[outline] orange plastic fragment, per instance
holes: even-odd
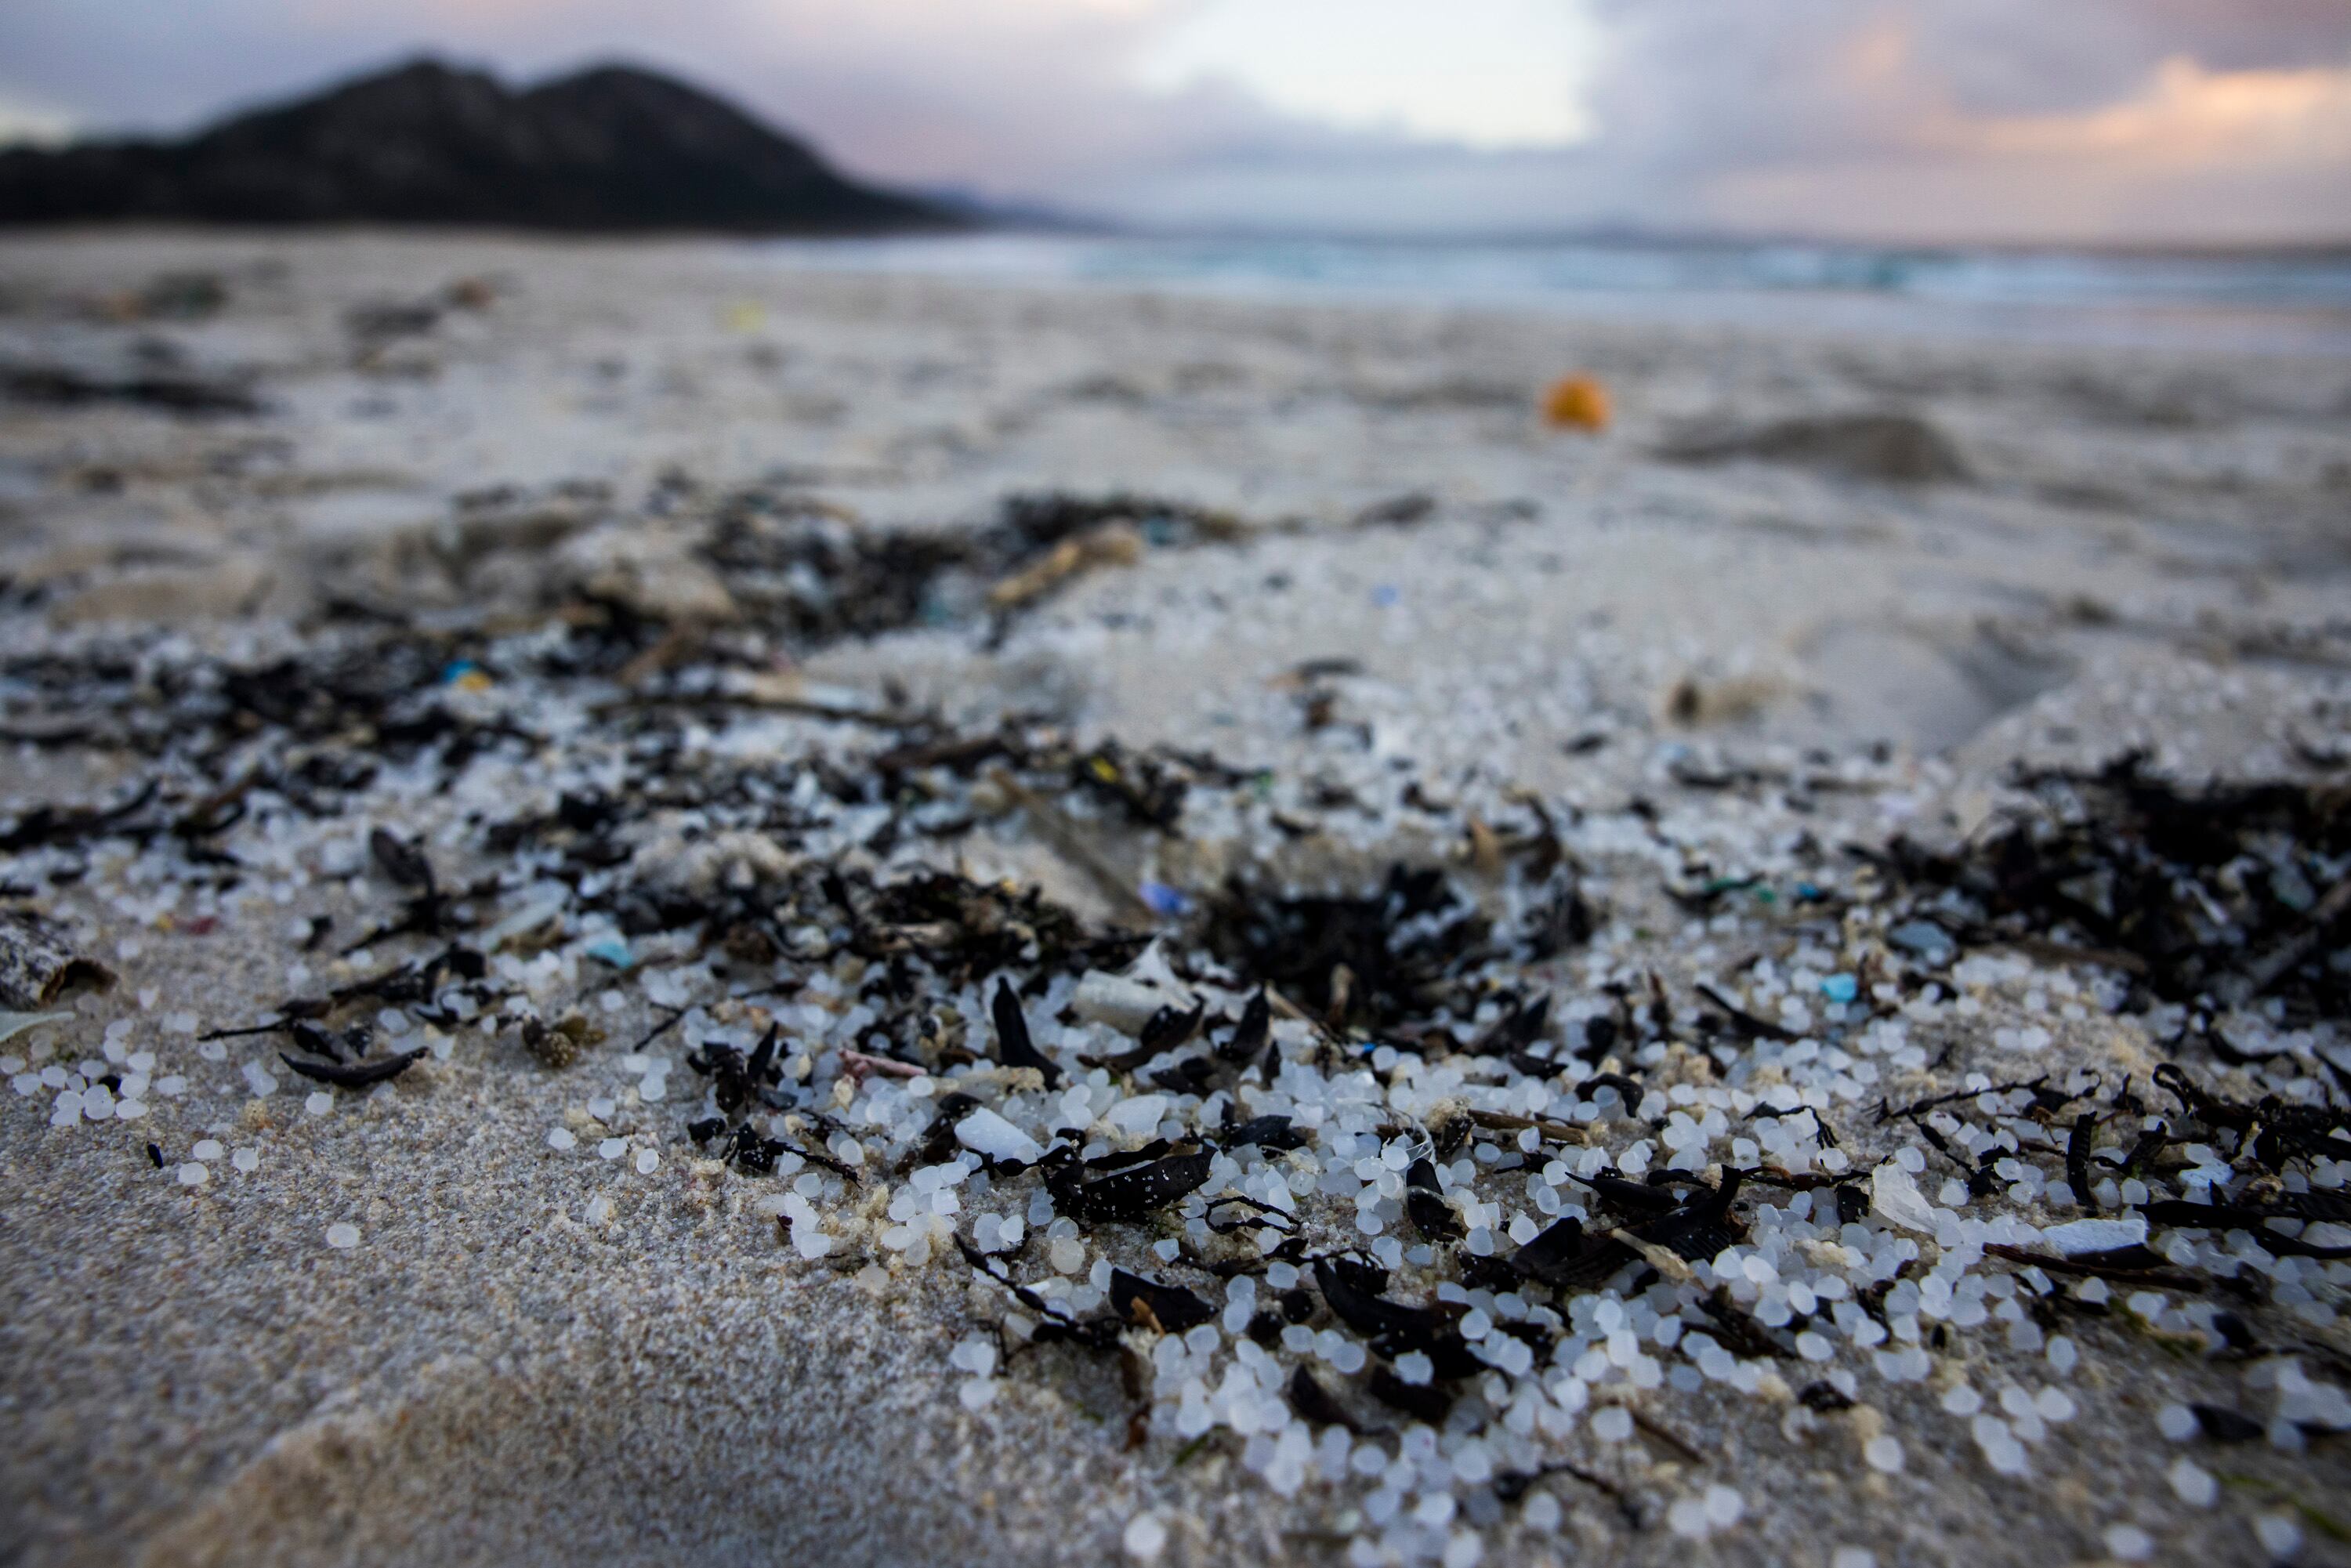
[[[1611,399],[1605,386],[1594,377],[1578,374],[1563,378],[1550,386],[1541,403],[1544,421],[1552,427],[1600,432],[1608,425],[1612,413]]]

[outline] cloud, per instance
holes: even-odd
[[[808,134],[853,171],[896,181],[1051,201],[1148,222],[1369,230],[1534,229],[1610,224],[1928,239],[2340,238],[2351,204],[2351,48],[2337,0],[1469,0],[1457,11],[1388,0],[704,0],[687,9],[629,0],[15,0],[0,7],[0,110],[28,122],[179,129],[233,103],[276,96],[425,49],[531,78],[614,57],[678,71]]]
[[[1869,5],[1796,0],[1761,9],[1724,0],[1690,0],[1623,13],[1596,106],[1607,163],[1639,179],[1609,193],[1651,220],[1917,238],[2225,240],[2341,236],[2351,191],[2351,44],[2303,0],[2241,0],[2230,6],[2167,0],[1921,0]]]
[[[1423,0],[1197,0],[1163,29],[1148,49],[1140,80],[1165,87],[1207,78],[1236,83],[1286,113],[1350,128],[1374,130],[1486,149],[1568,145],[1590,134],[1582,102],[1581,67],[1593,43],[1590,21],[1578,7],[1554,0],[1448,0],[1439,18]]]

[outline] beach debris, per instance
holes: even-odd
[[[1208,904],[1206,939],[1212,952],[1247,976],[1271,985],[1311,1012],[1337,1012],[1349,1021],[1385,1030],[1425,1019],[1442,1004],[1447,980],[1488,949],[1492,924],[1437,870],[1396,865],[1378,893],[1365,896],[1284,896],[1235,883]]]
[[[1155,1281],[1120,1269],[1112,1270],[1107,1301],[1114,1313],[1161,1333],[1181,1333],[1217,1316],[1213,1306],[1188,1290]]]
[[[0,1005],[17,1012],[41,1013],[70,987],[85,984],[101,988],[112,985],[113,976],[105,967],[76,952],[66,928],[42,916],[22,910],[0,910]]]
[[[1028,1068],[1038,1071],[1047,1089],[1056,1086],[1063,1076],[1061,1068],[1036,1048],[1033,1043],[1021,1005],[1008,980],[998,979],[991,1003],[991,1016],[995,1025],[998,1045],[998,1059],[1008,1067]]]
[[[1233,515],[1172,500],[1119,493],[1092,497],[1064,493],[1019,493],[1006,498],[994,523],[969,528],[877,528],[865,526],[832,504],[794,493],[754,488],[721,499],[695,552],[747,616],[788,632],[799,648],[906,627],[991,617],[998,629],[1071,580],[1104,567],[1134,565],[1150,549],[1189,549],[1236,542],[1254,530]]]
[[[160,369],[146,369],[119,375],[95,374],[68,365],[21,364],[0,365],[0,397],[18,402],[66,409],[80,409],[120,403],[184,416],[254,416],[265,412],[261,400],[243,382]]]
[[[2149,1236],[2147,1218],[2140,1216],[2128,1218],[2084,1218],[2044,1228],[2042,1240],[2067,1256],[2088,1253],[2110,1252],[2144,1244]]]
[[[227,307],[231,293],[225,279],[217,273],[203,270],[176,270],[160,273],[138,287],[108,293],[91,301],[91,312],[104,320],[123,324],[155,321],[191,323],[207,320]]]
[[[1004,502],[999,526],[1017,551],[1031,554],[1047,550],[1070,538],[1120,522],[1134,525],[1155,549],[1237,542],[1254,531],[1251,525],[1231,512],[1163,497],[1120,491],[1095,497],[1065,492],[1018,493]]]
[[[2351,899],[2335,867],[2351,850],[2351,790],[2335,784],[2178,784],[2147,771],[2145,754],[2130,751],[2093,771],[2043,770],[2018,776],[2025,799],[2001,821],[1955,853],[1896,838],[1881,862],[1933,906],[1897,928],[1898,937],[1928,947],[1938,932],[1949,946],[2008,940],[2035,942],[2038,951],[2116,969],[2137,996],[2229,1007],[2274,996],[2299,1018],[2351,1018],[2351,973],[2326,960],[2351,927]]]
[[[1134,1221],[1171,1204],[1208,1181],[1214,1157],[1205,1152],[1168,1154],[1156,1144],[1128,1155],[1112,1155],[1080,1165],[1065,1165],[1049,1173],[1045,1181],[1057,1204],[1081,1222]],[[1112,1171],[1088,1179],[1087,1171]]]
[[[1104,567],[1130,567],[1141,560],[1145,546],[1142,533],[1130,524],[1105,523],[1078,536],[1062,539],[1040,559],[994,583],[987,591],[988,605],[998,612],[1021,608],[1081,574]]]
[[[298,1058],[283,1051],[277,1053],[287,1068],[301,1076],[344,1089],[361,1089],[396,1078],[430,1053],[430,1046],[419,1046],[402,1052],[359,1063],[322,1062]]]
[[[747,1203],[782,1268],[843,1269],[877,1294],[960,1258],[981,1328],[957,1351],[965,1407],[981,1419],[1000,1375],[1068,1375],[1059,1343],[1126,1379],[1125,1439],[1221,1445],[1270,1490],[1377,1488],[1401,1457],[1432,1508],[1548,1510],[1540,1478],[1582,1476],[1644,1519],[1651,1461],[1728,1469],[1729,1444],[1694,1442],[1691,1395],[1862,1427],[1890,1388],[1934,1383],[1912,1419],[1959,1422],[1951,1449],[2005,1476],[2109,1384],[2066,1375],[2108,1348],[2083,1325],[2122,1320],[2162,1343],[2211,1348],[2187,1370],[2210,1382],[2292,1354],[2304,1384],[2271,1374],[2290,1442],[2335,1427],[2341,1373],[2314,1351],[2351,1222],[2338,1077],[2340,815],[2324,789],[2175,786],[2127,769],[2019,779],[2006,813],[1957,843],[1719,831],[1775,781],[1697,758],[1667,775],[1706,821],[1696,836],[1657,807],[1547,800],[1453,779],[1294,778],[1173,746],[1124,746],[1027,715],[946,718],[893,691],[783,690],[789,618],[702,632],[602,603],[510,635],[372,621],[274,652],[143,664],[108,643],[7,663],[11,706],[122,743],[126,777],[98,804],[25,810],[4,831],[31,895],[104,878],[117,845],[195,893],[139,937],[195,925],[281,834],[397,907],[368,940],[414,949],[314,980],[258,1022],[197,1034],[196,1049],[275,1036],[227,1092],[368,1088],[421,1061],[419,1024],[472,1051],[484,1080],[566,1063],[581,1098],[533,1158],[605,1157],[648,1176],[678,1132],[700,1153],[696,1179],[765,1184]],[[978,875],[988,836],[1055,849],[1081,834],[1106,877],[1195,888],[1139,932],[1102,928],[1022,884]],[[57,1128],[117,1119],[166,1067],[126,1033],[70,1060],[33,1032],[10,1079]],[[1416,826],[1417,847],[1367,832],[1350,871],[1301,873],[1283,855],[1393,810]],[[2158,1067],[2079,1069],[2056,1037],[2090,1028],[2142,1033]],[[289,967],[340,961],[298,885],[280,921]],[[1397,1494],[1413,1561],[1438,1561],[1469,1525],[1424,1530]],[[1947,1435],[1903,1432],[1867,1458],[1881,1471]],[[1705,956],[1643,932],[1687,921],[1709,927]],[[2032,1386],[1960,1393],[1980,1363]],[[2193,1389],[2262,1426],[2271,1404]],[[590,1054],[604,1026],[633,1043]],[[1318,664],[1297,690],[1345,679]]]
[[[37,1012],[0,1011],[0,1043],[4,1043],[45,1024],[70,1021],[75,1015],[65,1012]]]
[[[364,348],[372,349],[401,339],[429,335],[439,324],[446,309],[444,302],[434,299],[406,300],[386,299],[354,306],[344,311],[345,330]]]
[[[1659,706],[1660,716],[1669,723],[1687,729],[1748,723],[1791,694],[1785,682],[1765,675],[1720,676],[1691,673],[1683,674],[1665,687]],[[1710,787],[1716,782],[1686,768],[1676,770],[1677,782],[1698,788]]]
[[[956,1142],[989,1160],[1032,1165],[1040,1160],[1044,1149],[1031,1135],[1017,1127],[995,1111],[975,1103],[952,1124]]]
[[[1613,401],[1605,384],[1594,376],[1578,372],[1552,382],[1543,394],[1541,411],[1545,423],[1552,428],[1576,430],[1593,434],[1603,433],[1613,420]]]
[[[1948,437],[1923,418],[1907,413],[1865,413],[1794,417],[1748,428],[1701,427],[1686,431],[1657,448],[1657,455],[1670,462],[1702,465],[1746,459],[1813,468],[1849,478],[1902,484],[1963,481],[1970,476],[1967,466]]]
[[[1384,1297],[1388,1270],[1370,1260],[1341,1254],[1317,1259],[1311,1270],[1315,1285],[1334,1315],[1366,1338],[1374,1353],[1392,1364],[1409,1355],[1421,1356],[1427,1370],[1423,1375],[1449,1380],[1475,1375],[1483,1366],[1457,1326],[1463,1313],[1449,1305],[1425,1308],[1395,1301]]]
[[[1361,1435],[1365,1429],[1302,1362],[1294,1368],[1285,1390],[1285,1396],[1290,1407],[1302,1419],[1315,1427],[1339,1427],[1351,1433]]]
[[[1412,491],[1385,498],[1359,508],[1351,520],[1351,526],[1357,528],[1402,528],[1414,526],[1426,520],[1437,511],[1437,498],[1425,491]]]
[[[1467,1232],[1457,1211],[1446,1202],[1432,1163],[1426,1156],[1415,1160],[1405,1170],[1405,1211],[1421,1238],[1435,1244],[1459,1240]]]
[[[1932,1235],[1936,1228],[1935,1209],[1920,1191],[1911,1172],[1890,1161],[1878,1166],[1871,1175],[1872,1206],[1875,1211],[1891,1222],[1910,1230]]]
[[[582,1056],[587,1047],[602,1038],[602,1031],[595,1028],[582,1012],[573,1009],[550,1024],[535,1015],[524,1017],[517,1030],[524,1047],[536,1061],[550,1070],[559,1071],[574,1065]]]

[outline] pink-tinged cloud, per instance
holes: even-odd
[[[1148,58],[1212,0],[9,0],[0,6],[0,114],[162,129],[428,48],[528,77],[618,57],[679,72],[811,137],[853,171],[904,182],[1055,203],[1146,222],[1373,231],[1519,230],[1608,224],[1926,239],[2268,241],[2351,237],[2351,16],[2344,0],[1563,0],[1584,12],[1583,57],[1558,62],[1562,86],[1580,85],[1585,139],[1573,145],[1483,152],[1426,133],[1368,132],[1278,110],[1228,79],[1146,88]],[[1416,5],[1407,21],[1442,43],[1447,8]],[[1395,27],[1405,0],[1366,0]],[[1235,75],[1267,80],[1272,59]]]

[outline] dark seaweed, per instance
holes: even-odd
[[[1311,1012],[1327,1015],[1339,1002],[1346,1021],[1376,1030],[1393,1030],[1426,1017],[1450,999],[1449,979],[1488,949],[1490,924],[1451,887],[1441,871],[1396,866],[1378,893],[1365,897],[1282,897],[1235,883],[1209,905],[1204,935],[1211,951],[1249,980],[1268,983]]]
[[[1317,1259],[1313,1265],[1314,1282],[1335,1316],[1372,1342],[1372,1349],[1385,1360],[1416,1350],[1429,1355],[1440,1377],[1469,1376],[1484,1369],[1453,1325],[1458,1313],[1447,1308],[1417,1307],[1390,1301],[1381,1293],[1385,1288],[1385,1270],[1342,1254]]]
[[[2277,1172],[2292,1160],[2323,1155],[2338,1160],[2351,1159],[2351,1139],[2338,1134],[2337,1129],[2351,1125],[2351,1113],[2333,1108],[2290,1103],[2273,1095],[2251,1103],[2231,1101],[2202,1090],[2176,1062],[2159,1065],[2154,1075],[2156,1084],[2179,1099],[2183,1111],[2212,1128],[2232,1134],[2265,1168]]]
[[[1552,998],[1547,993],[1531,1004],[1515,1000],[1508,1011],[1482,1036],[1468,1048],[1472,1054],[1516,1056],[1542,1037],[1548,1023]],[[1541,1066],[1531,1074],[1538,1077],[1547,1075]]]
[[[1352,1433],[1361,1435],[1364,1427],[1313,1375],[1307,1366],[1301,1364],[1294,1369],[1286,1391],[1290,1406],[1300,1417],[1315,1427],[1339,1426]]]
[[[2237,1411],[2220,1406],[2201,1403],[2189,1406],[2204,1435],[2218,1443],[2231,1444],[2250,1441],[2263,1436],[2268,1431],[2263,1424]]]
[[[2031,806],[1997,833],[1957,853],[1939,853],[1897,839],[1881,861],[1905,886],[1973,912],[1962,938],[1976,941],[2022,939],[2072,946],[2080,957],[2122,970],[2135,992],[2188,1004],[2210,998],[2232,1005],[2267,995],[2282,998],[2292,1019],[2351,1018],[2351,976],[2325,960],[2343,942],[2351,905],[2329,868],[2351,852],[2351,789],[2338,783],[2177,784],[2148,773],[2145,754],[2133,751],[2092,774],[2057,770],[2023,773],[2017,781],[2033,795]],[[2336,889],[2312,904],[2289,887]]]
[[[1269,1043],[1270,1032],[1270,1004],[1261,986],[1245,1006],[1241,1019],[1228,1040],[1217,1048],[1217,1054],[1228,1063],[1235,1065],[1244,1073],[1254,1065]]]
[[[1423,1239],[1440,1244],[1458,1239],[1465,1233],[1458,1216],[1443,1197],[1431,1163],[1424,1158],[1414,1161],[1406,1172],[1406,1186],[1404,1201],[1407,1216]]]
[[[1219,1234],[1228,1234],[1249,1228],[1270,1228],[1286,1233],[1294,1233],[1298,1223],[1295,1216],[1269,1203],[1237,1193],[1227,1193],[1212,1200],[1204,1212],[1204,1221],[1211,1231]],[[1242,1216],[1220,1215],[1218,1210],[1236,1207],[1245,1211]]]
[[[344,1089],[362,1089],[397,1077],[427,1054],[431,1048],[421,1046],[395,1055],[353,1065],[306,1061],[283,1051],[278,1054],[287,1066],[298,1075]]]
[[[999,979],[991,1001],[991,1014],[997,1035],[998,1061],[1009,1067],[1036,1069],[1042,1074],[1047,1088],[1058,1087],[1063,1076],[1061,1068],[1034,1046],[1019,1000],[1008,980]]]
[[[1735,1354],[1747,1358],[1797,1359],[1795,1351],[1772,1335],[1761,1322],[1732,1301],[1727,1289],[1719,1286],[1708,1296],[1700,1300],[1698,1306],[1713,1322],[1712,1334]]]
[[[187,416],[254,415],[263,412],[263,405],[249,388],[234,382],[162,371],[145,371],[120,377],[94,377],[68,367],[50,365],[23,365],[0,368],[0,394],[20,402],[78,409],[105,403],[122,403]]]
[[[1109,1303],[1115,1314],[1169,1333],[1179,1333],[1215,1316],[1215,1309],[1199,1296],[1184,1288],[1158,1282],[1113,1268],[1108,1293]]]
[[[1513,1270],[1523,1277],[1560,1289],[1593,1288],[1637,1258],[1637,1253],[1615,1238],[1603,1233],[1587,1233],[1581,1219],[1570,1216],[1555,1222],[1519,1249],[1510,1260]]]
[[[775,1063],[779,1032],[772,1025],[749,1054],[723,1042],[706,1041],[689,1053],[685,1061],[691,1069],[712,1079],[714,1097],[721,1112],[731,1115],[758,1099],[762,1090],[781,1082],[781,1069]]]
[[[1303,1147],[1311,1141],[1306,1134],[1294,1128],[1288,1115],[1269,1113],[1229,1127],[1221,1136],[1221,1144],[1228,1151],[1254,1145],[1274,1153]]]
[[[1372,1396],[1399,1412],[1433,1427],[1441,1427],[1456,1401],[1453,1391],[1437,1384],[1409,1385],[1384,1364],[1373,1367],[1366,1385]]]
[[[1822,1414],[1833,1414],[1852,1408],[1855,1402],[1834,1385],[1824,1381],[1813,1381],[1799,1390],[1797,1396],[1799,1402],[1810,1409]]]
[[[377,827],[371,831],[369,844],[373,858],[393,882],[404,888],[428,894],[435,888],[435,878],[431,863],[421,850],[384,828]]]
[[[1049,1173],[1046,1185],[1062,1211],[1084,1222],[1134,1221],[1181,1198],[1207,1181],[1214,1157],[1204,1151],[1154,1160],[1087,1182],[1078,1167],[1065,1166]]]
[[[1798,1039],[1796,1032],[1740,1008],[1713,986],[1701,982],[1695,988],[1705,1000],[1725,1016],[1731,1028],[1740,1038],[1750,1040],[1760,1039],[1785,1041]]]

